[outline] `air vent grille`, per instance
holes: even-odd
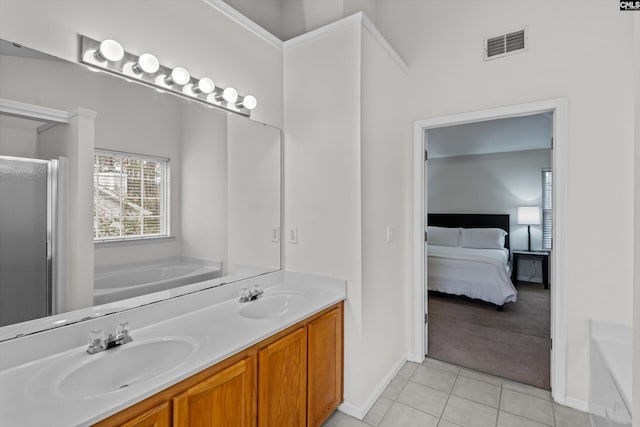
[[[525,29],[520,29],[509,33],[485,39],[485,60],[505,56],[505,55],[526,49],[526,40]]]

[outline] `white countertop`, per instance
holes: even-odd
[[[23,351],[25,363],[0,367],[0,419],[0,425],[27,427],[34,426],[63,427],[91,425],[203,370],[320,311],[345,299],[345,281],[291,272],[276,272],[274,276],[235,283],[116,314],[6,342],[0,344],[0,354],[14,360]],[[135,342],[153,338],[172,336],[188,336],[195,344],[195,350],[178,366],[151,379],[138,382],[119,390],[98,396],[73,398],[33,389],[34,379],[63,359],[71,357],[80,361],[98,356],[86,354],[86,345],[77,342],[86,342],[87,330],[102,326],[107,333],[118,321],[130,321],[132,329],[131,334]],[[237,301],[240,288],[259,282],[265,291],[265,295],[299,291],[305,295],[282,316],[264,319],[249,319],[239,315],[238,311],[248,304],[241,304]],[[54,354],[47,354],[47,347],[60,349],[60,340],[71,342],[67,348]],[[148,319],[158,319],[164,312],[166,320],[148,323]],[[130,344],[106,351],[115,353]],[[201,307],[208,300],[208,305]]]

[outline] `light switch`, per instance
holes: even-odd
[[[393,241],[395,238],[395,227],[388,225],[386,229],[386,240],[388,243]]]
[[[277,243],[280,241],[280,226],[273,226],[272,229],[272,242]]]
[[[288,236],[288,242],[291,244],[297,244],[298,242],[298,232],[297,227],[291,227],[293,228],[289,229]]]

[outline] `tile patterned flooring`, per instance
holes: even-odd
[[[336,411],[322,427],[486,427],[591,427],[588,414],[553,403],[549,391],[536,388],[431,359],[426,359],[423,364],[407,362],[388,386],[364,419],[360,421]]]

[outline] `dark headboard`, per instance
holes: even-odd
[[[428,213],[428,226],[474,228],[499,228],[504,230],[508,233],[510,232],[509,223],[510,219],[508,214],[461,214],[455,213],[451,214],[439,213]],[[509,249],[509,235],[505,236],[505,248]]]

